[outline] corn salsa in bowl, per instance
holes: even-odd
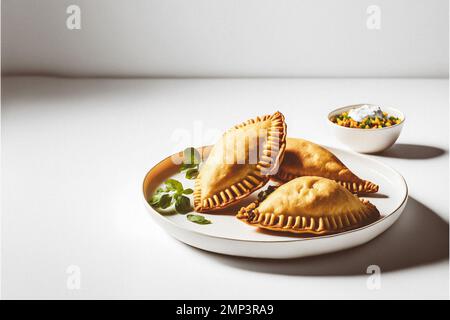
[[[401,132],[405,122],[405,117],[403,113],[395,108],[370,104],[359,104],[338,108],[330,112],[327,117],[331,131],[338,140],[354,151],[364,153],[377,153],[387,149],[395,143]]]
[[[334,123],[340,126],[351,128],[366,129],[375,129],[394,126],[401,123],[402,119],[389,114],[385,111],[382,111],[380,107],[376,106],[368,105],[364,105],[357,108],[351,109],[347,111],[344,111],[335,116],[333,116],[330,120]]]

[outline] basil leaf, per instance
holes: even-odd
[[[165,181],[165,186],[166,184],[167,191],[177,191],[175,192],[180,193],[183,191],[183,187],[181,183],[178,181],[174,179],[169,179]]]
[[[184,214],[191,211],[191,204],[190,199],[184,196],[180,196],[176,201],[175,204],[175,208],[178,213]]]
[[[195,168],[199,165],[195,164],[185,164],[183,163],[180,167],[179,171],[181,172],[182,171],[189,169]]]
[[[188,220],[195,223],[204,225],[213,223],[211,221],[206,219],[204,216],[192,214],[188,214],[187,217]]]
[[[198,169],[189,169],[186,173],[186,178],[191,180],[197,178],[197,177],[199,173]]]
[[[200,163],[200,155],[198,151],[195,148],[191,147],[190,148],[186,148],[183,153],[184,153],[184,164],[192,164],[196,165]]]
[[[148,201],[148,203],[153,207],[157,207],[155,208],[159,207],[159,205],[160,199],[162,195],[157,193],[153,195]]]
[[[159,204],[159,205],[162,209],[166,209],[167,208],[171,205],[173,200],[172,198],[173,197],[168,194],[163,194],[160,199]]]
[[[159,194],[165,191],[160,187],[156,189],[155,194]]]
[[[183,194],[192,194],[193,192],[194,191],[190,188],[183,190]]]

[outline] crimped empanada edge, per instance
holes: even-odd
[[[289,232],[299,234],[303,234],[322,235],[338,233],[358,228],[369,224],[379,219],[380,215],[378,209],[368,201],[363,199],[359,199],[364,205],[366,210],[361,210],[360,212],[343,214],[338,216],[328,216],[324,215],[320,217],[316,217],[277,215],[273,213],[260,213],[256,210],[259,205],[259,201],[255,201],[246,207],[241,208],[236,216],[240,220],[250,225],[275,231]]]
[[[255,166],[259,171],[254,170],[253,172],[242,179],[238,182],[202,201],[201,197],[200,180],[200,176],[196,177],[194,189],[194,210],[198,212],[202,212],[218,210],[222,209],[248,196],[265,185],[269,180],[269,174],[278,169],[284,155],[284,151],[286,147],[286,132],[287,128],[283,114],[277,111],[273,114],[254,118],[233,127],[237,129],[262,121],[271,120],[271,125],[269,131],[269,135],[265,143],[261,158]],[[274,159],[273,169],[263,174],[264,169],[271,166],[272,156],[272,151],[276,152]],[[279,138],[273,135],[273,129],[279,129]],[[276,151],[274,146],[278,148]]]
[[[203,206],[201,206],[201,191],[199,185],[200,184],[199,179],[196,179],[194,189],[194,210],[198,212],[202,212],[218,210],[222,209],[227,206],[239,200],[243,199],[248,196],[255,191],[263,187],[267,183],[269,179],[264,177],[256,177],[251,175],[247,175],[247,176],[238,182],[219,192],[206,199],[203,200]],[[250,181],[254,182],[253,185]],[[247,186],[248,188],[244,187]]]
[[[370,181],[361,179],[357,182],[340,180],[329,178],[327,178],[335,181],[343,187],[355,194],[361,194],[376,193],[379,189],[378,185]],[[280,166],[278,173],[271,179],[278,182],[285,183],[296,178],[301,177],[291,173],[287,172]]]

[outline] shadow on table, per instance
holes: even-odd
[[[383,272],[393,271],[449,259],[449,234],[448,223],[431,210],[413,198],[409,198],[407,206],[398,221],[387,231],[367,244],[348,250],[320,256],[282,260],[244,258],[227,256],[201,251],[225,264],[237,268],[264,273],[294,275],[324,276],[329,275],[358,275],[365,274],[368,265],[378,265]]]
[[[446,150],[439,148],[431,146],[410,144],[401,144],[396,144],[389,149],[380,153],[374,154],[378,156],[405,159],[426,159],[438,157],[446,153]]]

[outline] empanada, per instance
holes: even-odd
[[[246,197],[266,184],[270,175],[276,173],[283,157],[286,144],[286,126],[283,115],[279,112],[249,120],[227,131],[211,150],[208,158],[202,166],[195,182],[194,195],[194,209],[199,212],[212,211],[224,208]]]
[[[354,193],[374,193],[378,191],[379,187],[374,183],[361,179],[352,172],[332,153],[326,149],[316,144],[306,140],[293,138],[287,138],[284,159],[277,173],[274,177],[277,181],[286,182],[301,176],[318,176],[328,178],[334,180],[349,190]]]
[[[360,199],[333,180],[321,177],[306,176],[297,178],[279,187],[261,202],[257,201],[241,209],[236,217],[247,224],[266,229],[301,234],[323,235],[337,233],[367,225],[377,220],[380,216],[378,209],[368,201]]]

